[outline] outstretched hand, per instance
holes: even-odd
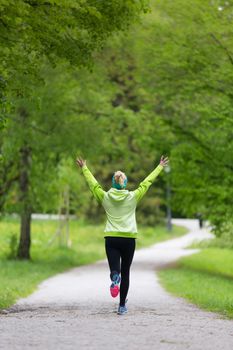
[[[163,167],[167,166],[169,161],[168,157],[164,157],[162,154],[160,161],[160,165],[164,166]]]
[[[76,159],[76,164],[80,166],[82,168],[85,164],[86,166],[86,160],[83,160],[83,159],[79,157],[79,158]]]

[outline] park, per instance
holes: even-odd
[[[233,87],[233,1],[208,0],[111,0],[107,1],[89,0],[0,0],[0,209],[0,349],[101,349],[105,348],[154,349],[229,350],[233,348]],[[135,256],[129,263],[127,279],[122,268],[118,282],[114,278],[108,244],[115,241],[135,242]],[[120,298],[113,296],[111,288],[118,288]],[[126,305],[125,314],[118,309]]]

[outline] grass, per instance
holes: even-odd
[[[13,304],[20,297],[24,297],[33,292],[38,284],[43,280],[55,274],[66,270],[73,267],[94,262],[105,257],[105,252],[103,235],[104,225],[91,225],[81,221],[70,221],[70,237],[72,244],[71,248],[59,247],[57,239],[52,245],[48,246],[49,241],[56,231],[58,223],[54,221],[33,220],[32,225],[32,235],[31,261],[21,261],[9,259],[10,249],[10,244],[12,244],[12,251],[14,251],[14,239],[11,237],[18,237],[19,227],[19,219],[5,218],[0,221],[0,309],[6,308]],[[172,234],[167,231],[163,226],[157,226],[156,228],[139,226],[139,237],[137,240],[137,248],[145,247],[157,242],[181,235],[187,232],[185,228],[181,227],[175,227]]]
[[[187,299],[200,307],[211,311],[218,312],[227,317],[233,318],[233,250],[229,249],[213,248],[204,249],[200,252],[180,259],[176,266],[173,268],[166,269],[159,272],[159,276],[160,280],[167,290],[176,295]]]

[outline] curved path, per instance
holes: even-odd
[[[203,311],[182,299],[174,297],[168,293],[159,285],[155,270],[174,261],[182,256],[194,253],[199,250],[183,249],[196,239],[200,240],[212,236],[204,229],[200,231],[196,220],[187,220],[177,219],[172,222],[183,225],[189,228],[189,233],[182,237],[157,244],[149,248],[136,251],[131,274],[131,284],[128,299],[129,314],[120,317],[115,313],[119,302],[109,296],[109,272],[106,260],[94,264],[76,268],[51,278],[43,282],[35,293],[28,297],[20,300],[4,315],[0,315],[0,349],[47,349],[86,349],[90,350],[107,349],[137,349],[202,350],[233,350],[233,321],[227,320],[214,313]]]

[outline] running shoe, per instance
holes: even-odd
[[[127,313],[128,311],[127,307],[126,306],[126,305],[123,306],[119,305],[117,314],[119,315],[123,315]],[[125,305],[128,301],[128,300],[127,298],[125,301]]]
[[[121,279],[121,278],[119,274],[114,274],[112,278],[112,283],[110,287],[110,292],[112,297],[114,298],[118,296],[119,292],[119,286]]]
[[[127,307],[124,305],[125,306],[121,306],[119,305],[117,314],[119,315],[123,315],[127,313],[128,311]]]

